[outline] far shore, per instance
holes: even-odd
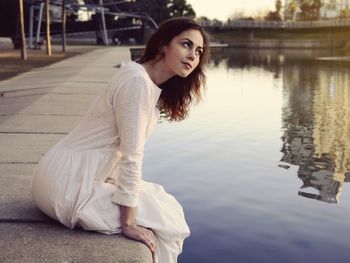
[[[219,30],[211,32],[212,37],[216,42],[227,43],[230,47],[259,48],[295,48],[308,49],[323,48],[346,49],[350,50],[350,31],[345,28],[331,29],[326,29],[308,30],[304,29],[298,30],[270,29],[253,29]]]
[[[230,47],[234,48],[287,49],[316,49],[314,48],[340,49],[345,50],[345,56],[341,57],[326,57],[318,58],[319,60],[338,61],[350,62],[350,34],[342,35],[337,34],[332,38],[325,38],[320,34],[304,34],[298,38],[289,36],[282,36],[278,38],[274,36],[261,33],[249,38],[238,35],[233,35],[232,32],[221,32],[218,34],[212,34],[213,43],[212,48],[215,48],[215,52],[220,52],[221,48],[225,48]],[[20,50],[14,49],[10,38],[0,38],[0,81],[10,78],[35,68],[46,66],[70,57],[88,52],[98,48],[104,48],[104,46],[93,45],[93,42],[87,42],[83,40],[80,42],[76,40],[73,45],[68,44],[66,53],[63,53],[60,44],[56,43],[52,46],[53,52],[52,56],[46,55],[45,45],[42,45],[41,50],[27,49],[28,59],[24,62],[20,57]],[[130,48],[139,49],[136,53],[140,53],[141,46],[130,46]]]

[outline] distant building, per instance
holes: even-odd
[[[333,18],[340,17],[342,10],[349,9],[350,9],[350,0],[323,0],[322,2],[323,4],[320,10],[320,18],[323,19],[329,19]],[[296,0],[298,7],[295,14],[294,13],[294,18],[289,8],[290,4],[293,0],[285,0],[284,11],[284,16],[285,20],[299,20],[301,16],[301,12],[300,7],[302,0]]]
[[[350,0],[325,0],[324,3],[324,4],[320,11],[321,11],[321,17],[324,18],[332,18],[339,17],[341,14],[341,10],[347,9],[350,8]]]

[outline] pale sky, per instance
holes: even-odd
[[[269,10],[275,10],[275,0],[187,0],[187,4],[191,4],[196,13],[197,17],[201,16],[205,16],[211,19],[216,18],[222,21],[226,21],[232,14],[239,12],[243,12],[247,15],[254,15],[260,11]]]

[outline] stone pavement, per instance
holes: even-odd
[[[0,233],[0,262],[4,263],[27,262],[114,262],[152,262],[151,253],[146,246],[138,242],[127,239],[120,235],[105,235],[93,232],[78,230],[71,230],[51,220],[39,211],[32,200],[30,192],[30,182],[32,172],[37,162],[50,147],[72,129],[84,115],[93,99],[104,89],[114,72],[118,70],[115,66],[130,59],[129,47],[105,47],[77,56],[67,59],[43,68],[39,68],[10,79],[0,82]]]

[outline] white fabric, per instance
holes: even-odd
[[[183,240],[188,237],[190,232],[185,220],[182,207],[174,197],[165,192],[162,186],[142,180],[142,161],[145,142],[152,132],[159,117],[159,112],[156,107],[161,91],[151,80],[143,66],[133,62],[129,62],[114,75],[107,89],[96,99],[79,125],[45,154],[36,168],[32,180],[32,193],[34,201],[44,213],[70,228],[79,226],[87,230],[92,230],[107,234],[120,233],[120,217],[118,204],[137,208],[136,221],[139,225],[150,228],[155,232],[158,244],[156,262],[167,263],[176,262],[177,257],[182,251]]]

